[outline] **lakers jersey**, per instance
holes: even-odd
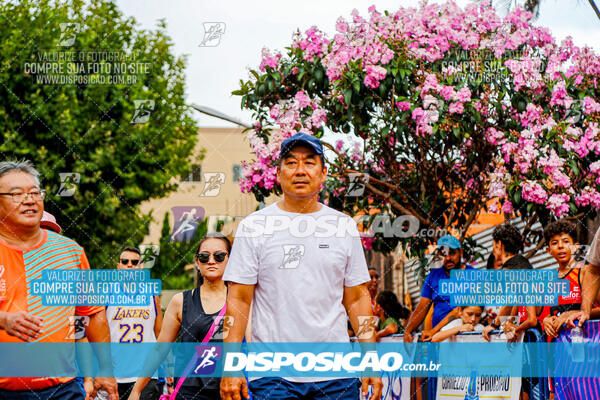
[[[156,338],[154,328],[157,314],[156,303],[153,296],[151,305],[145,306],[110,306],[106,307],[106,314],[110,328],[111,342],[115,343],[152,343],[156,342]],[[135,382],[136,377],[116,377],[117,383],[124,383]],[[118,357],[115,357],[113,362],[118,363]],[[114,368],[118,368],[117,364]]]

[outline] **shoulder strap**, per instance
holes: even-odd
[[[198,354],[194,350],[194,354],[184,370],[183,376],[180,377],[174,390],[171,395],[171,399],[175,399],[179,390],[187,376],[190,372],[194,366],[198,358]],[[212,337],[217,326],[219,325],[225,314],[227,306],[225,305],[220,311],[202,341],[202,343],[208,342]]]

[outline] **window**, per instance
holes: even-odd
[[[202,169],[201,165],[196,164],[192,164],[190,173],[188,176],[182,177],[182,182],[191,182],[195,183],[197,182],[201,182],[202,178]]]
[[[236,163],[233,167],[233,182],[236,183],[237,183],[242,176],[242,169],[241,165],[237,164]]]

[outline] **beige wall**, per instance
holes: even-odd
[[[255,199],[253,194],[242,194],[238,184],[233,181],[233,167],[240,164],[242,160],[250,160],[256,157],[251,152],[247,139],[240,128],[200,128],[198,134],[198,141],[195,151],[195,156],[199,155],[204,148],[204,159],[198,162],[191,161],[202,165],[202,177],[200,183],[193,183],[181,182],[177,191],[164,198],[148,201],[141,206],[141,210],[145,213],[151,210],[154,220],[151,224],[149,234],[142,243],[158,243],[165,213],[169,211],[170,225],[174,226],[174,218],[170,208],[177,206],[199,206],[205,209],[205,219],[214,220],[216,216],[228,216],[232,218],[238,216],[246,216],[255,210],[258,204]],[[221,173],[225,175],[217,195],[209,196],[203,194],[206,182],[204,173]],[[272,196],[268,199],[267,204],[277,200]]]

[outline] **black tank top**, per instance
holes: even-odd
[[[219,312],[211,314],[206,314],[201,304],[200,287],[183,292],[182,322],[178,339],[179,342],[192,342],[201,343],[208,332]],[[220,377],[187,377],[182,385],[181,390],[182,394],[187,394],[200,391],[200,393],[211,391],[219,392]],[[222,342],[223,319],[215,330],[210,342]],[[190,360],[193,355],[180,355],[179,353],[178,357],[184,368]]]

